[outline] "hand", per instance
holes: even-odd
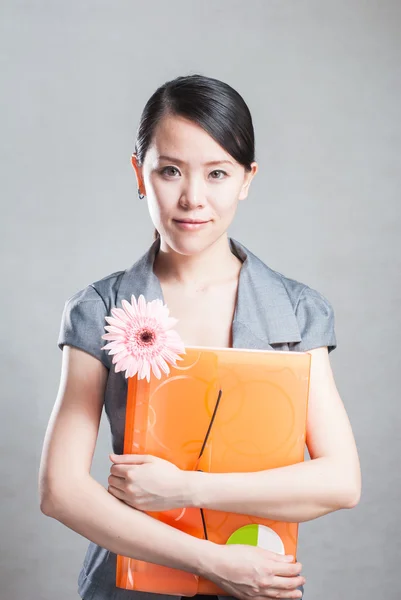
[[[127,454],[123,455],[110,454],[110,458],[114,463],[110,469],[109,484],[108,491],[113,495],[136,509],[143,511],[163,511],[178,508],[182,508],[190,505],[190,489],[188,479],[188,472],[180,469],[169,461],[150,455]]]
[[[296,588],[304,584],[306,579],[298,574],[303,570],[300,562],[294,563],[280,554],[257,547],[238,544],[230,545],[217,545],[214,559],[214,563],[204,576],[225,590],[231,595],[242,600],[264,600],[268,598],[302,598],[302,592]]]

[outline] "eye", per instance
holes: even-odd
[[[223,175],[227,175],[227,173],[225,171],[221,170],[215,170],[211,172],[214,173],[222,173]],[[214,179],[223,179],[223,177],[211,177]]]
[[[177,168],[176,170],[176,167],[170,166],[166,166],[168,167],[164,167],[160,172],[162,175],[166,175],[169,173],[165,172],[169,169],[172,170],[179,172]]]

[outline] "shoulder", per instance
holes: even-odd
[[[285,288],[292,305],[295,317],[296,317],[301,338],[301,342],[293,345],[293,350],[302,351],[308,351],[315,348],[327,346],[329,354],[337,347],[337,342],[335,330],[335,316],[333,307],[330,301],[324,294],[302,282],[288,277],[279,272],[275,271],[276,276],[280,278],[282,284]]]
[[[84,303],[89,303],[103,305],[106,312],[110,311],[110,309],[114,304],[114,300],[118,290],[121,279],[125,272],[125,270],[120,270],[107,275],[102,278],[92,282],[72,294],[66,301],[66,305],[74,305]]]
[[[282,284],[285,288],[292,305],[295,313],[297,314],[302,306],[308,306],[317,308],[324,311],[334,310],[328,298],[319,291],[302,282],[288,277],[277,271],[274,271],[275,275],[280,278]]]
[[[109,357],[102,350],[103,341],[101,336],[106,332],[104,328],[106,324],[105,317],[114,305],[114,299],[119,286],[119,282],[125,271],[117,271],[87,285],[70,296],[65,302],[58,338],[58,346],[61,350],[64,345],[74,346],[83,350],[97,358],[108,368],[110,367]]]
[[[258,282],[258,286],[263,288],[263,294],[270,305],[275,302],[281,306],[281,315],[286,315],[287,320],[295,318],[299,331],[300,341],[291,345],[291,350],[304,351],[327,345],[329,353],[337,347],[335,331],[335,320],[333,306],[327,297],[319,291],[303,282],[285,275],[281,272],[270,267],[259,258],[243,247],[251,261],[252,267],[252,274]],[[266,285],[260,285],[263,280]]]
[[[248,254],[252,259],[254,270],[255,266],[267,281],[273,281],[277,288],[283,287],[292,305],[294,312],[296,312],[300,304],[319,303],[323,306],[332,308],[328,299],[320,292],[316,289],[311,287],[305,283],[287,276],[281,272],[270,267],[258,257],[247,250]]]
[[[337,343],[335,329],[335,316],[333,306],[326,296],[319,291],[305,284],[284,276],[282,276],[282,281],[291,300],[300,332],[301,340],[293,349],[300,351],[306,351],[320,347],[327,346],[329,353],[337,347]]]

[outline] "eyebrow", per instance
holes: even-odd
[[[157,158],[160,160],[165,160],[177,163],[178,164],[187,164],[186,162],[176,158],[164,155],[161,155]],[[204,163],[204,166],[210,166],[222,164],[231,164],[229,165],[234,166],[233,162],[229,160],[218,160],[214,161],[210,161],[206,163]]]

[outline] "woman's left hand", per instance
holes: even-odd
[[[120,455],[110,454],[110,458],[114,464],[110,468],[109,484],[108,491],[117,498],[129,505],[141,511],[162,511],[190,506],[190,494],[188,472],[180,469],[172,463],[164,459],[150,455],[126,454]]]

